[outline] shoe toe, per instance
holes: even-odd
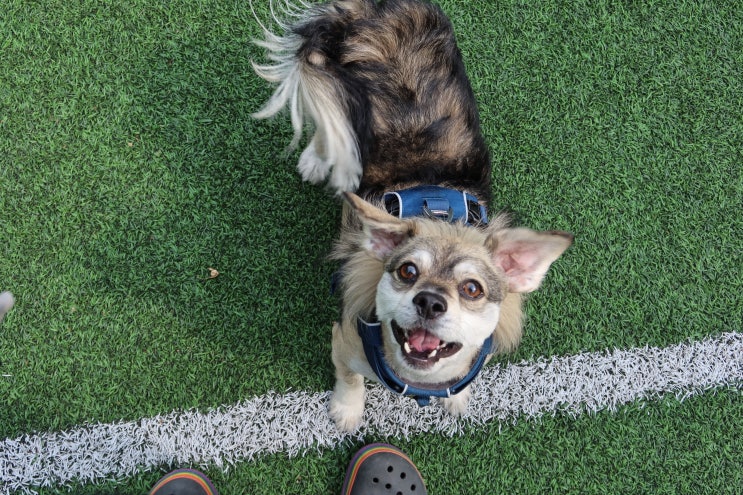
[[[207,476],[199,471],[191,469],[179,469],[169,473],[159,480],[150,492],[150,495],[218,495],[217,491]]]
[[[372,444],[361,449],[350,463],[342,491],[342,495],[372,495],[376,494],[423,495],[427,493],[422,477],[412,461],[401,451],[395,447],[385,444]]]

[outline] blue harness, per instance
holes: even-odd
[[[388,212],[401,218],[419,216],[441,219],[450,222],[461,221],[470,226],[487,223],[487,209],[480,204],[474,196],[466,192],[435,186],[420,186],[404,190],[384,194],[383,201]],[[383,353],[380,322],[368,322],[359,317],[357,321],[357,330],[362,341],[366,357],[373,371],[381,383],[392,392],[413,397],[421,407],[429,404],[431,397],[450,397],[457,394],[467,387],[480,372],[489,354],[495,350],[492,335],[487,338],[469,372],[461,379],[454,384],[442,389],[419,388],[406,383],[397,376],[385,360]],[[334,277],[333,286],[339,281]]]
[[[429,405],[431,397],[447,398],[457,394],[467,387],[479,373],[485,363],[487,357],[493,350],[493,342],[492,335],[487,338],[469,372],[460,380],[448,387],[440,389],[419,388],[406,383],[397,376],[384,358],[382,350],[381,329],[381,323],[377,322],[369,323],[359,317],[357,321],[357,330],[362,340],[365,354],[372,369],[381,383],[388,389],[397,394],[412,396],[421,407]]]
[[[487,224],[487,212],[485,207],[479,204],[477,198],[467,192],[436,186],[419,186],[404,190],[385,193],[383,199],[385,207],[389,213],[400,218],[422,216],[441,219],[451,222],[463,221],[467,225]]]

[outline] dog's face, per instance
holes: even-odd
[[[488,337],[494,333],[498,324],[502,303],[509,292],[530,292],[539,286],[549,266],[572,243],[572,236],[562,232],[537,232],[524,228],[508,229],[500,219],[483,229],[424,218],[398,219],[350,194],[346,197],[362,223],[361,248],[381,262],[382,272],[376,287],[375,304],[376,314],[382,324],[385,355],[389,364],[400,377],[412,383],[427,384],[443,384],[460,378],[466,373]]]
[[[493,333],[498,321],[500,306],[505,287],[495,268],[483,243],[473,243],[456,235],[458,229],[454,228],[449,237],[432,237],[420,234],[410,238],[391,253],[385,261],[384,272],[377,287],[376,302],[377,315],[384,329],[385,349],[388,361],[399,374],[421,383],[443,383],[465,373],[487,337]],[[426,230],[420,224],[417,230]]]

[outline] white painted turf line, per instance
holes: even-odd
[[[239,461],[279,452],[294,456],[316,449],[332,448],[348,437],[337,432],[325,411],[330,392],[316,393],[298,391],[282,394],[272,393],[203,413],[195,411],[176,412],[136,421],[81,426],[67,431],[25,435],[0,442],[0,494],[16,492],[33,493],[33,488],[119,479],[164,465],[181,466],[217,466],[224,469]],[[498,422],[511,423],[522,417],[532,418],[559,413],[575,416],[587,412],[612,411],[622,404],[674,394],[681,400],[716,387],[730,386],[740,389],[743,385],[743,333],[733,332],[702,340],[661,348],[650,347],[547,358],[505,366],[488,366],[476,381],[468,416],[462,420],[455,420],[436,406],[421,408],[411,399],[394,396],[379,385],[369,386],[364,424],[356,436],[372,433],[386,437],[406,437],[423,432],[437,432],[449,435],[461,434],[467,426]]]

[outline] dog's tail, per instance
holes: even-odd
[[[262,25],[265,38],[254,42],[267,50],[267,58],[272,62],[266,65],[253,63],[254,70],[262,78],[279,86],[262,109],[252,115],[256,118],[269,118],[288,106],[294,133],[290,150],[298,145],[306,121],[314,125],[314,134],[299,159],[298,169],[304,180],[314,183],[325,181],[338,193],[357,190],[362,172],[358,142],[350,119],[351,89],[343,79],[337,60],[332,59],[340,43],[354,7],[362,8],[364,1],[347,0],[330,4],[308,6],[303,3],[299,9],[288,5],[282,7],[283,15],[293,22],[281,21],[275,13],[273,17],[282,33],[277,35]]]

